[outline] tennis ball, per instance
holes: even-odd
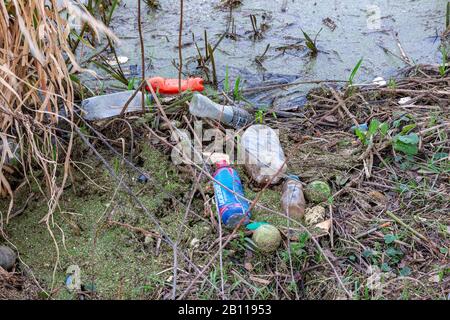
[[[310,201],[316,203],[326,202],[331,195],[331,189],[327,183],[322,181],[314,181],[310,183],[309,183],[305,189],[305,195],[308,201]]]
[[[264,224],[259,227],[254,231],[252,239],[255,243],[260,251],[268,253],[273,252],[280,246],[281,240],[281,235],[278,229],[273,226],[268,224]]]

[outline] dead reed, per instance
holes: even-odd
[[[0,197],[10,197],[10,205],[5,217],[0,216],[0,221],[8,221],[14,199],[14,190],[17,186],[12,181],[12,176],[18,174],[25,177],[27,181],[35,180],[40,187],[42,194],[47,197],[49,210],[44,220],[48,219],[57,206],[58,201],[70,172],[70,159],[72,144],[72,125],[74,105],[74,87],[72,81],[75,74],[84,71],[78,64],[72,47],[68,40],[79,24],[84,29],[86,25],[96,37],[104,33],[113,40],[118,40],[104,24],[96,20],[85,8],[71,1],[65,0],[62,5],[53,0],[26,1],[22,0],[5,0],[0,2],[0,146],[1,153],[0,164]],[[66,136],[61,135],[63,122],[65,126]]]

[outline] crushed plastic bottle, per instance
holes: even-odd
[[[270,182],[270,184],[277,184],[283,176],[287,168],[285,161],[285,156],[277,134],[274,130],[267,126],[263,125],[253,125],[247,129],[241,138],[241,150],[244,157],[245,167],[253,179],[260,185],[264,185]]]
[[[249,222],[250,214],[249,210],[250,206],[248,201],[244,199],[244,193],[242,184],[239,176],[236,170],[230,166],[228,162],[223,160],[216,162],[216,170],[213,176],[220,184],[214,181],[214,188],[215,198],[218,208],[219,214],[224,225],[230,228],[234,228],[244,219],[242,225],[246,225]],[[232,189],[234,193],[230,191]]]
[[[90,121],[95,120],[99,120],[117,116],[120,114],[125,104],[134,93],[134,89],[129,91],[126,91],[110,94],[92,97],[82,101],[82,108],[85,113],[84,118]],[[130,102],[125,112],[142,111],[142,104],[141,100],[142,96],[142,92],[138,91],[136,95]]]
[[[250,123],[254,119],[246,110],[233,106],[221,105],[212,101],[207,97],[198,93],[193,95],[193,98],[191,99],[189,111],[192,114],[199,117],[203,117],[217,120],[223,123],[236,129],[243,127]]]
[[[283,212],[289,217],[296,220],[300,220],[304,216],[306,203],[303,192],[303,188],[301,183],[298,177],[294,175],[289,175],[284,184],[283,187],[281,203]]]

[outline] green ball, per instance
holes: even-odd
[[[331,195],[331,189],[327,183],[322,181],[314,181],[310,183],[309,183],[305,189],[305,195],[308,201],[316,203],[326,202]]]
[[[264,224],[259,227],[254,231],[252,239],[255,243],[260,251],[268,253],[273,252],[280,246],[281,240],[281,235],[278,229],[273,226],[268,224]]]

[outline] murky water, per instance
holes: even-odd
[[[351,70],[362,56],[364,61],[357,79],[361,81],[380,76],[388,77],[405,65],[401,59],[385,52],[380,46],[385,47],[400,56],[400,51],[393,33],[398,33],[398,38],[408,56],[415,61],[423,63],[436,63],[441,60],[438,35],[444,30],[446,0],[350,0],[346,1],[330,0],[243,0],[241,5],[233,9],[231,16],[237,33],[234,38],[224,38],[215,53],[215,58],[219,80],[223,78],[226,66],[229,66],[231,79],[238,75],[253,83],[273,78],[289,81],[299,78],[306,80],[317,79],[347,79]],[[160,0],[161,8],[155,11],[143,6],[143,27],[146,56],[146,68],[148,76],[157,75],[177,78],[177,70],[172,63],[178,59],[179,1]],[[230,9],[219,7],[220,0],[185,0],[183,31],[183,52],[185,71],[193,73],[197,65],[195,58],[197,51],[193,42],[193,36],[204,53],[204,30],[207,31],[209,43],[215,44],[230,24]],[[118,53],[130,58],[128,65],[140,65],[140,51],[137,27],[137,0],[123,0],[113,19],[111,27],[122,40]],[[302,29],[312,37],[321,29],[317,42],[320,52],[315,58],[311,57],[304,45]],[[250,15],[255,15],[259,27],[262,23],[267,27],[260,40],[254,40]],[[263,53],[268,44],[270,46],[261,65],[255,62],[255,58]],[[324,19],[329,21],[328,26],[324,23]]]

